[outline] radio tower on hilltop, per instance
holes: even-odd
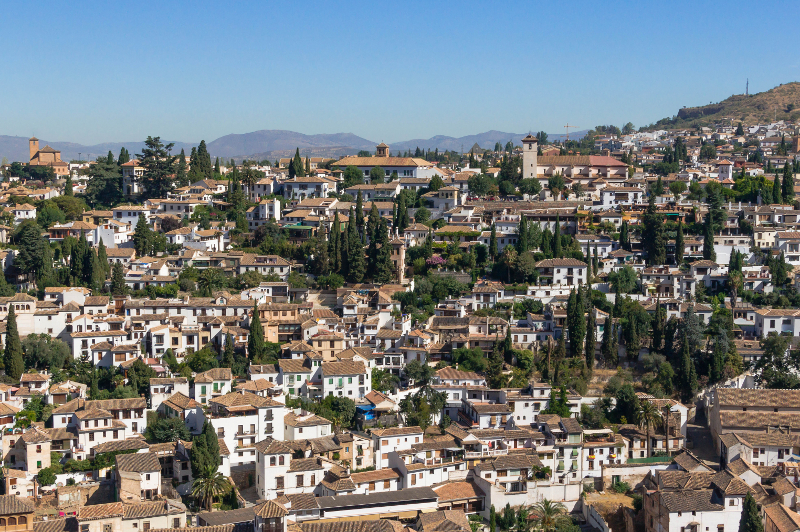
[[[749,78],[747,78],[746,87],[746,97],[749,96]]]

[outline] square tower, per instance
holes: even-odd
[[[31,137],[29,140],[29,161],[32,161],[38,152],[39,150],[39,140],[35,137]]]
[[[537,178],[538,172],[538,142],[537,138],[530,134],[523,139],[522,138],[523,150],[522,179],[533,179]]]

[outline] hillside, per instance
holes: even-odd
[[[800,119],[800,82],[791,82],[760,93],[745,96],[744,94],[734,95],[718,103],[695,107],[685,107],[679,110],[677,116],[670,118],[665,118],[652,125],[647,129],[681,127],[715,124],[727,119],[735,123],[742,122],[747,125],[770,123],[781,120],[796,121]]]
[[[303,155],[320,156],[329,156],[345,147],[344,153],[355,153],[360,150],[374,150],[377,143],[357,136],[351,133],[320,134],[308,135],[291,131],[281,130],[261,130],[243,134],[229,134],[208,143],[208,150],[213,156],[226,157],[252,156],[253,154],[270,155],[270,159],[275,155],[286,156],[298,147]]]

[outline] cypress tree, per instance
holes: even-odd
[[[704,236],[702,253],[704,259],[714,261],[716,260],[716,256],[714,244],[714,236],[711,224],[711,219],[710,215],[707,215],[704,225]]]
[[[112,294],[117,296],[124,295],[126,291],[126,287],[124,275],[124,271],[121,263],[116,262],[112,268],[111,287]]]
[[[793,204],[795,195],[794,192],[794,182],[792,170],[788,159],[784,165],[783,174],[782,190],[783,194],[783,202],[787,204]]]
[[[407,225],[408,220],[408,216],[405,198],[405,195],[401,195],[398,201],[397,214],[397,223],[394,228],[398,233],[402,233],[405,229]]]
[[[225,343],[222,355],[222,363],[221,367],[232,368],[234,364],[234,341],[232,335],[228,332],[225,337]]]
[[[311,174],[311,170],[310,161],[309,157],[307,156],[305,160],[305,175],[307,176]]]
[[[120,166],[130,161],[130,155],[128,151],[125,147],[121,147],[120,153],[117,160],[117,164]]]
[[[72,196],[74,195],[73,190],[73,184],[72,180],[71,173],[66,176],[64,195],[67,196]]]
[[[619,237],[620,247],[626,251],[630,251],[630,247],[627,221],[623,220],[621,225]]]
[[[684,240],[682,219],[679,219],[679,223],[677,231],[676,241],[675,248],[675,263],[679,266],[683,263],[684,245],[685,247]]]
[[[366,237],[366,233],[364,225],[363,204],[363,198],[362,191],[359,189],[357,197],[356,206],[356,220],[357,228],[361,235],[362,244],[365,243]]]
[[[519,253],[523,253],[527,251],[528,247],[528,230],[526,221],[524,216],[521,215],[518,227],[518,234],[517,249]]]
[[[367,232],[367,236],[371,243],[376,237],[376,232],[378,228],[380,219],[380,215],[375,202],[372,202],[366,228]]]
[[[489,250],[489,254],[493,261],[496,259],[497,252],[496,225],[493,223],[491,227],[491,232]]]
[[[13,305],[9,305],[9,310],[6,323],[6,339],[4,353],[4,361],[5,375],[17,382],[24,371],[24,364],[22,348],[17,326],[16,318]]]
[[[758,510],[757,504],[752,494],[748,492],[745,497],[740,520],[739,532],[764,532],[763,523]]]
[[[658,299],[656,305],[657,305],[656,309],[655,316],[652,322],[652,348],[657,352],[661,353],[663,349],[666,322],[665,319],[665,313],[663,308],[660,304],[660,299]]]
[[[109,263],[107,254],[106,247],[102,239],[101,238],[98,248],[97,254],[106,276],[110,273],[111,267],[110,263]]]
[[[611,352],[611,334],[613,331],[613,323],[610,315],[605,321],[603,328],[603,335],[601,341],[600,354],[601,352],[601,360],[606,364],[608,364]]]
[[[140,214],[134,233],[133,237],[135,250],[138,257],[146,256],[149,253],[151,245],[151,239],[150,230],[144,215],[140,213]]]
[[[196,147],[192,147],[190,154],[188,175],[187,178],[190,182],[200,179],[199,174],[198,176],[199,168],[197,158],[197,151]]]
[[[109,149],[106,159],[107,164],[112,165],[115,163],[115,159],[112,152]]]
[[[220,166],[219,157],[216,157],[214,165],[214,170],[215,178],[217,175],[221,175],[221,171]]]
[[[299,153],[299,148],[296,148],[296,152],[293,161],[294,170],[297,177],[304,177],[305,175],[304,167],[302,159]]]
[[[773,180],[772,185],[772,202],[778,204],[784,203],[783,194],[781,179],[776,174]]]
[[[594,309],[590,306],[588,310],[586,329],[586,337],[584,353],[585,354],[586,364],[590,375],[593,371],[595,355],[596,333],[596,326],[594,313]]]
[[[698,387],[697,376],[695,366],[690,354],[690,350],[689,343],[684,335],[684,340],[682,343],[682,353],[680,377],[680,388],[683,401],[687,403],[691,401]]]
[[[342,271],[340,242],[341,238],[341,226],[338,211],[335,214],[334,219],[329,238],[329,256],[331,264],[331,272],[338,273]]]
[[[597,276],[599,275],[599,263],[598,248],[597,243],[595,244],[593,262],[594,275]]]
[[[197,158],[198,172],[201,179],[209,179],[213,177],[213,170],[210,155],[207,149],[205,141],[202,139],[197,149]]]
[[[545,258],[546,259],[553,258],[552,251],[552,234],[549,229],[546,227],[542,232],[541,245],[541,251]]]
[[[557,214],[556,224],[554,229],[553,238],[553,254],[554,258],[562,258],[561,234],[560,219],[559,215]]]
[[[385,284],[391,282],[394,277],[393,266],[391,260],[391,247],[388,236],[388,226],[385,219],[381,219],[379,227],[376,236],[376,246],[374,266],[374,282],[378,284]]]
[[[505,387],[505,377],[502,372],[503,368],[503,358],[500,349],[500,342],[496,342],[492,353],[489,359],[488,368],[486,373],[487,383],[491,389],[499,389]]]
[[[257,302],[254,302],[253,315],[250,321],[250,328],[248,338],[248,356],[251,363],[259,364],[264,362],[265,354],[265,344],[263,327],[261,326]]]
[[[91,254],[92,259],[91,278],[90,285],[94,293],[98,294],[104,291],[106,276],[106,271],[101,262],[97,253],[92,249]]]
[[[574,316],[574,323],[569,332],[570,334],[570,350],[575,357],[582,356],[586,332],[586,321],[583,300],[580,290],[576,294]]]
[[[348,280],[354,283],[360,283],[363,279],[366,272],[366,267],[363,248],[355,223],[352,207],[351,207],[347,238],[348,246],[347,252],[348,268]]]
[[[317,235],[317,242],[314,261],[314,271],[317,276],[330,274],[329,247],[329,243],[326,239],[324,230],[320,228]]]

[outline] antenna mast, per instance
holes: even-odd
[[[749,96],[749,78],[747,78],[746,89],[746,97]]]

